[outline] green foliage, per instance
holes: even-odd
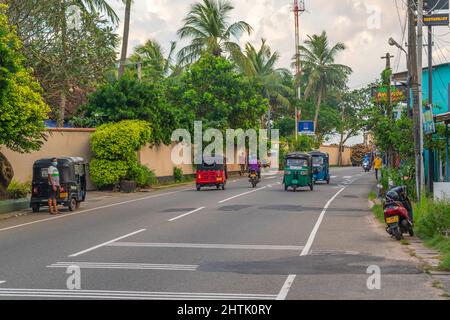
[[[147,121],[152,129],[153,134],[149,142],[156,144],[169,144],[173,130],[179,128],[179,119],[182,115],[181,110],[174,105],[170,105],[166,99],[166,86],[164,80],[156,81],[140,81],[127,74],[119,80],[108,83],[102,86],[95,92],[89,96],[89,102],[80,111],[86,122],[80,125],[97,125],[98,123],[117,122],[124,120],[140,120]]]
[[[140,81],[129,76],[124,76],[119,80],[108,83],[100,87],[97,91],[90,95],[88,103],[80,110],[80,114],[85,120],[79,124],[83,126],[95,126],[100,123],[117,122],[124,120],[140,120],[147,121],[152,129],[153,134],[149,142],[156,144],[169,144],[172,132],[179,127],[179,119],[182,115],[179,109],[169,104],[166,99],[166,86],[163,80],[151,82],[149,81]],[[75,117],[75,125],[79,119]]]
[[[416,226],[418,234],[422,237],[429,239],[437,235],[443,235],[445,232],[450,230],[450,203],[443,201],[433,201],[429,199],[424,198],[420,203],[416,205],[415,209],[416,217]]]
[[[144,186],[154,181],[150,172],[137,165],[137,157],[136,152],[149,141],[152,131],[147,122],[136,120],[126,120],[121,122],[106,124],[98,128],[91,138],[91,148],[95,158],[91,163],[90,170],[93,183],[100,187],[114,185],[127,176],[136,180],[139,184]]]
[[[6,13],[7,7],[0,4],[0,145],[4,145],[11,150],[22,152],[28,152],[32,150],[38,150],[43,142],[44,119],[47,119],[48,107],[44,102],[41,96],[41,88],[32,76],[32,72],[24,67],[25,61],[21,52],[23,48],[22,44],[13,28],[9,26]]]
[[[173,172],[173,174],[175,182],[179,182],[183,181],[184,177],[184,175],[182,169],[177,167],[174,167]]]
[[[84,99],[87,93],[105,80],[106,71],[114,66],[116,58],[116,49],[119,38],[109,20],[104,18],[99,12],[108,7],[105,0],[73,1],[49,0],[44,2],[40,1],[27,1],[11,0],[11,18],[25,44],[23,51],[28,60],[28,65],[32,67],[37,78],[44,89],[43,93],[47,103],[52,106],[54,117],[62,121],[65,116],[66,109],[76,109]],[[75,28],[70,26],[72,20],[70,7],[75,3],[80,10],[80,18]],[[63,95],[66,99],[66,105],[63,109]],[[85,5],[88,1],[91,5]]]
[[[375,204],[372,208],[372,210],[376,218],[379,222],[383,224],[385,223],[384,216],[384,211],[383,206],[379,204]]]
[[[295,129],[295,118],[291,117],[292,118],[287,117],[283,117],[283,118],[276,121],[275,122],[273,128],[279,130],[280,137],[288,137],[294,135]]]
[[[91,139],[91,148],[96,158],[105,159],[114,161],[119,160],[132,162],[137,160],[136,157],[136,152],[151,139],[152,131],[146,121],[131,120],[127,120],[117,123],[112,123],[103,125],[96,130]]]
[[[27,197],[27,195],[31,193],[31,182],[22,183],[15,180],[13,180],[10,184],[7,189],[7,194],[8,198],[13,199],[19,199]]]
[[[114,185],[120,182],[127,174],[129,170],[130,166],[129,162],[125,161],[115,161],[103,159],[93,159],[90,164],[90,174],[92,181],[96,186],[101,187],[109,186]]]
[[[289,151],[292,152],[309,152],[318,149],[320,146],[320,142],[313,136],[303,135],[299,135],[297,140],[296,141],[295,136],[291,138],[289,146]]]
[[[157,179],[155,173],[146,166],[142,165],[141,165],[136,164],[132,165],[128,172],[128,179],[129,179],[136,182],[138,186],[139,187],[146,188],[144,187],[149,187],[157,183]]]
[[[268,101],[259,94],[260,89],[244,77],[236,73],[234,65],[224,58],[210,55],[205,55],[196,63],[189,67],[179,80],[175,80],[171,82],[169,95],[172,105],[179,107],[184,113],[185,127],[192,128],[194,120],[203,121],[203,129],[215,128],[223,131],[230,128],[240,128],[244,130],[259,127],[261,116],[265,114],[268,107]]]

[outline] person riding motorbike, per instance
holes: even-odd
[[[249,162],[249,173],[253,172],[251,171],[256,171],[258,175],[258,179],[261,179],[261,163],[262,162],[258,161],[257,157],[253,156],[254,157],[250,157]]]

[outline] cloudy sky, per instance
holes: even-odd
[[[380,57],[390,51],[395,57],[393,62],[394,70],[403,70],[405,66],[405,57],[396,49],[387,45],[387,40],[391,35],[400,43],[402,38],[402,27],[405,21],[405,0],[306,0],[306,11],[301,18],[301,36],[303,41],[307,35],[318,33],[324,30],[328,33],[332,43],[342,42],[347,46],[347,50],[339,57],[338,62],[346,64],[352,67],[354,71],[350,83],[350,88],[359,87],[377,78],[385,63]],[[279,51],[281,55],[280,67],[288,67],[294,52],[294,19],[291,11],[293,0],[230,0],[235,8],[232,15],[232,20],[244,20],[251,24],[254,30],[251,36],[244,36],[239,39],[240,44],[244,44],[249,41],[257,45],[261,38],[266,38],[272,48]],[[130,39],[131,49],[149,38],[157,39],[166,49],[171,40],[177,40],[176,32],[182,25],[182,20],[195,0],[134,0]],[[447,61],[450,37],[448,28],[442,27],[436,31],[439,48],[434,55],[436,64]],[[121,17],[125,14],[121,0],[112,0],[110,3]],[[123,31],[120,25],[119,32]]]

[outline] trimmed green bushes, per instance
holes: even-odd
[[[94,157],[90,165],[90,172],[93,183],[99,187],[113,186],[125,179],[136,181],[139,187],[146,187],[155,183],[156,178],[153,172],[149,169],[137,163],[137,151],[151,139],[152,131],[149,125],[146,121],[132,120],[126,120],[116,123],[111,123],[100,126],[92,136],[91,141],[91,147]]]

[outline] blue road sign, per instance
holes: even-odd
[[[314,121],[299,121],[298,126],[298,133],[303,134],[315,134]]]

